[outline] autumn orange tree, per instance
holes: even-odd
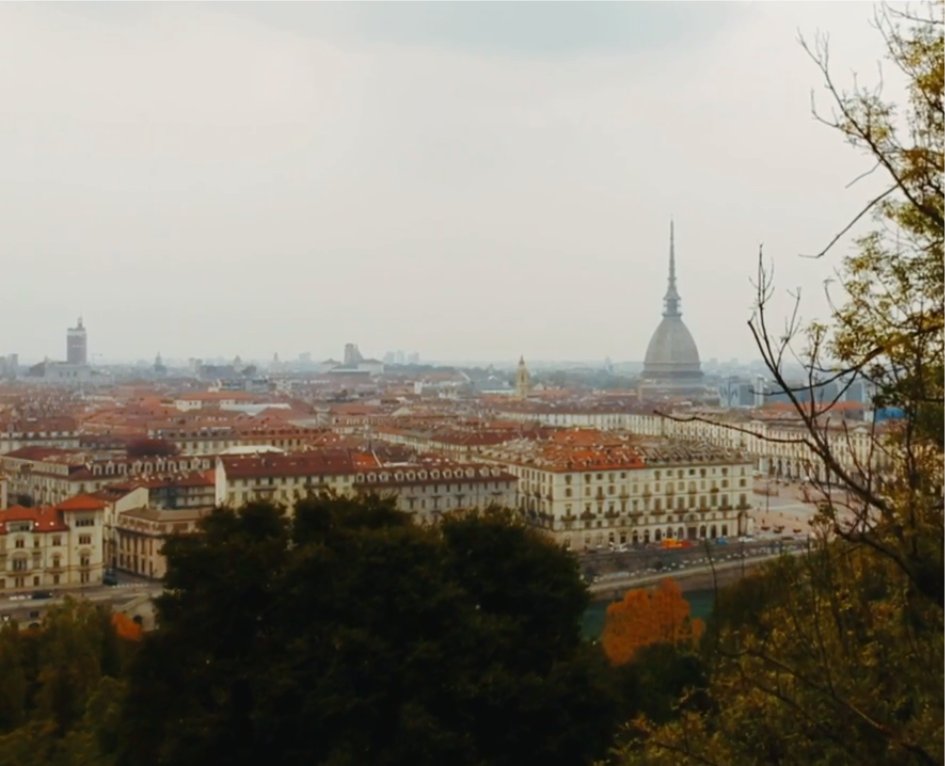
[[[626,593],[623,600],[608,606],[602,640],[602,646],[610,662],[617,666],[631,662],[641,648],[655,644],[690,645],[697,643],[704,629],[704,624],[699,618],[690,618],[690,606],[683,596],[678,584],[672,579],[665,579],[654,589],[632,589]]]

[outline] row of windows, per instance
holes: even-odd
[[[700,490],[704,491],[708,489],[728,489],[730,483],[726,478],[720,481],[721,487],[713,486],[707,489],[705,480],[699,482],[701,486],[697,487],[694,481],[689,481],[688,492],[694,492]],[[666,484],[665,491],[670,494],[677,490],[681,492],[687,490],[686,482],[680,480],[675,488],[670,484]],[[615,485],[612,484],[607,487],[607,494],[611,495],[615,494]],[[638,484],[633,484],[631,490],[632,494],[639,494],[640,489]],[[572,487],[565,487],[565,497],[572,497]],[[592,491],[591,487],[585,485],[584,496],[590,496]],[[650,493],[650,486],[648,483],[643,485],[643,493]],[[657,482],[654,486],[654,491],[658,493],[661,492],[661,485]],[[739,479],[739,487],[746,487],[746,479]],[[599,487],[597,492],[602,492],[604,487]],[[626,491],[626,485],[622,488]]]
[[[24,557],[14,558],[11,563],[11,567],[12,571],[26,571],[30,569],[39,567],[38,559],[34,563],[34,567],[30,567],[28,559]],[[52,557],[51,564],[51,568],[56,569],[61,569],[62,561],[59,555]],[[87,567],[91,565],[91,558],[87,555],[80,556],[79,563],[81,567]]]
[[[18,549],[23,549],[26,547],[24,538],[16,538],[14,542],[14,547]],[[58,535],[52,536],[51,545],[54,547],[58,547],[62,545],[62,538]],[[41,541],[39,537],[33,537],[33,548],[39,548]]]
[[[729,467],[711,468],[699,467],[699,468],[654,470],[653,478],[657,481],[663,478],[670,479],[674,478],[681,479],[687,476],[703,478],[716,475],[729,476]],[[605,474],[601,472],[596,474],[586,473],[583,476],[585,484],[594,481],[605,481]],[[612,484],[615,480],[618,472],[609,470],[606,474],[606,480]],[[572,484],[572,474],[566,474],[564,478],[567,485]],[[627,479],[627,472],[622,470],[619,474],[619,479]],[[745,467],[740,467],[740,475],[745,475]],[[525,471],[526,475],[537,472]]]
[[[724,496],[720,502],[718,495],[712,495],[707,500],[706,496],[702,496],[697,499],[693,496],[676,498],[675,510],[695,509],[697,507],[701,509],[720,507],[724,509],[728,507],[730,502],[728,496]],[[661,498],[654,498],[652,508],[649,500],[643,500],[643,511],[659,511],[663,510]],[[739,494],[739,506],[747,506],[747,498],[746,494]],[[634,512],[640,510],[639,500],[631,500],[631,508]],[[592,503],[584,503],[584,513],[594,513]],[[565,513],[570,515],[573,511],[572,503],[565,503]],[[608,501],[608,512],[616,512],[614,501]],[[627,501],[621,501],[620,512],[626,512]],[[603,512],[603,502],[597,502],[597,513]],[[667,501],[666,510],[674,510],[672,501]]]

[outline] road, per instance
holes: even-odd
[[[97,585],[90,587],[51,590],[53,597],[45,599],[33,599],[31,590],[19,595],[0,597],[0,621],[4,622],[14,620],[23,625],[39,621],[46,610],[51,606],[63,603],[66,597],[89,600],[98,603],[109,604],[116,607],[143,597],[154,598],[163,591],[163,586],[160,582],[119,573],[119,584],[114,586]]]
[[[585,579],[591,582],[596,579],[621,573],[628,576],[640,576],[648,574],[670,574],[676,571],[708,565],[710,559],[719,565],[727,562],[756,559],[787,552],[806,550],[808,541],[803,537],[784,539],[780,537],[769,536],[745,542],[734,541],[724,544],[702,542],[689,548],[675,548],[665,549],[656,546],[633,548],[625,552],[609,551],[585,554],[579,558]]]
[[[617,590],[652,583],[670,575],[680,581],[699,582],[712,581],[717,575],[729,582],[759,563],[785,553],[794,554],[807,550],[810,521],[817,512],[816,505],[805,500],[803,486],[799,483],[756,481],[753,499],[755,509],[749,512],[756,531],[755,537],[742,543],[730,537],[727,544],[705,541],[694,541],[693,547],[665,549],[654,544],[632,548],[625,552],[606,550],[586,553],[579,557],[582,571],[592,594],[611,594]],[[777,494],[762,494],[769,489]]]
[[[736,581],[763,563],[774,559],[782,555],[800,555],[805,548],[791,547],[779,552],[755,551],[743,558],[716,560],[693,564],[673,569],[656,570],[650,569],[634,572],[625,571],[609,573],[599,577],[588,585],[593,600],[616,600],[621,598],[628,589],[642,587],[654,584],[667,577],[671,577],[676,580],[684,592],[724,586]]]

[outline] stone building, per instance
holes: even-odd
[[[103,572],[104,545],[103,534],[103,515],[106,503],[87,495],[81,495],[51,507],[26,507],[16,506],[0,511],[0,591],[12,592],[36,589],[94,586],[101,585]]]
[[[749,459],[735,452],[703,445],[666,442],[642,445],[622,436],[588,429],[563,430],[546,442],[524,441],[497,448],[487,456],[519,479],[516,506],[528,522],[543,530],[568,549],[583,550],[614,544],[645,544],[666,538],[700,540],[745,533],[749,526],[747,513],[752,505],[752,465]]]

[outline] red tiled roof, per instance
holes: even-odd
[[[68,527],[63,522],[61,514],[57,509],[49,507],[27,508],[20,506],[13,506],[5,510],[0,511],[0,534],[7,534],[7,523],[22,521],[29,521],[33,523],[31,532],[45,532],[68,531]]]
[[[75,451],[56,447],[38,446],[26,446],[4,454],[3,457],[20,459],[24,460],[41,461],[53,458],[61,459],[72,455],[78,455]]]
[[[80,494],[67,499],[56,506],[59,511],[80,511],[99,510],[104,509],[106,504],[101,500],[88,494]]]

